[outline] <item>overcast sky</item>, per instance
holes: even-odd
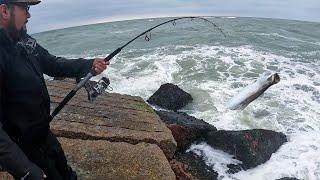
[[[31,7],[30,12],[32,17],[29,21],[28,29],[30,33],[33,33],[62,28],[95,23],[131,19],[143,18],[177,16],[194,15],[227,16],[263,17],[302,20],[320,22],[320,0],[113,0],[115,1],[107,0],[43,0],[39,5]]]

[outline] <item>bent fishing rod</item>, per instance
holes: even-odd
[[[182,17],[169,20],[159,24],[143,32],[122,46],[118,48],[106,57],[105,60],[106,62],[111,60],[114,56],[121,52],[123,48],[124,48],[137,39],[142,36],[145,35],[145,40],[148,41],[151,39],[151,31],[161,26],[172,22],[174,26],[176,25],[176,21],[184,19],[189,19],[193,20],[194,19],[198,19],[202,20],[211,24],[225,37],[226,37],[225,33],[223,32],[221,28],[211,21],[202,17],[194,16],[190,16],[186,17]],[[86,86],[87,82],[94,76],[96,75],[94,68],[93,68],[90,73],[87,74],[67,95],[54,110],[50,116],[50,122],[61,110],[73,97],[77,92],[80,89],[85,86]],[[104,78],[103,86],[105,87],[109,85],[109,80],[106,78]]]

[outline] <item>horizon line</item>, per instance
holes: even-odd
[[[166,16],[162,16],[162,15],[150,17],[137,17],[127,18],[119,17],[115,17],[110,20],[103,19],[89,22],[86,23],[85,21],[84,23],[77,25],[73,25],[54,29],[50,29],[33,33],[31,34],[34,35],[42,33],[45,33],[53,31],[62,30],[72,28],[76,28],[86,26],[102,24],[108,23],[119,22],[127,21],[142,20],[151,19],[170,18],[175,18],[191,16],[198,17],[221,18],[254,18],[267,19],[282,20],[297,21],[315,23],[320,23],[320,22],[316,21],[308,20],[295,19],[291,19],[268,17],[262,17],[256,16],[258,17],[252,16],[244,16],[224,15],[200,15],[196,14],[198,15],[186,15]],[[109,18],[106,18],[109,19],[111,18],[109,16]]]

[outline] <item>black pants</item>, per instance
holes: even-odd
[[[47,180],[77,180],[77,175],[67,163],[67,161],[61,145],[55,136],[50,130],[49,132],[45,143],[41,145],[37,145],[26,147],[21,147],[29,159],[30,160],[43,170],[47,177]]]

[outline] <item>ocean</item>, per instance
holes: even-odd
[[[193,95],[194,101],[181,110],[198,118],[202,119],[220,129],[227,130],[243,130],[256,128],[267,129],[282,132],[287,135],[288,141],[264,164],[252,169],[234,174],[228,174],[226,165],[230,163],[240,164],[230,155],[214,149],[205,144],[195,144],[189,150],[202,155],[207,164],[219,173],[219,179],[260,180],[269,180],[285,177],[293,177],[306,180],[320,180],[320,174],[320,23],[289,20],[256,18],[224,17],[206,17],[221,28],[226,35],[226,38],[212,25],[201,20],[187,20],[176,21],[176,25],[168,24],[151,31],[151,40],[146,42],[143,36],[125,48],[112,60],[110,65],[103,75],[110,79],[113,92],[139,96],[146,100],[164,83],[173,83]],[[130,20],[82,26],[34,34],[33,37],[52,54],[69,58],[84,58],[104,57],[136,36],[147,29],[172,18],[157,18],[153,19]],[[254,82],[264,72],[278,73],[281,79],[279,83],[270,88],[260,97],[243,110],[234,111],[227,109],[226,103],[244,87]]]

